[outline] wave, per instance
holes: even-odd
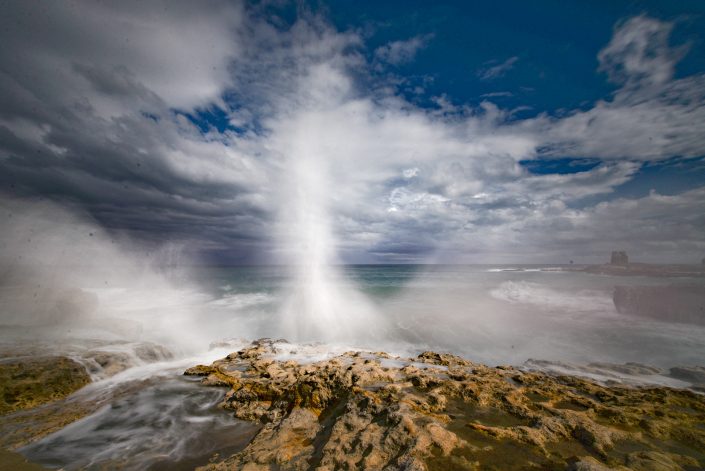
[[[538,371],[555,375],[566,375],[582,377],[604,384],[611,384],[615,383],[632,386],[663,386],[675,388],[692,388],[698,385],[694,382],[684,380],[673,375],[673,371],[679,368],[672,368],[670,373],[660,368],[632,362],[630,363],[618,364],[603,362],[595,362],[583,365],[564,362],[529,359],[519,368],[525,371]]]
[[[614,306],[610,295],[606,292],[593,290],[561,291],[549,288],[538,283],[523,281],[507,281],[502,283],[496,288],[490,291],[490,295],[496,299],[514,304],[526,304],[555,309],[566,309],[584,311],[593,311],[597,310],[610,312],[614,312]]]
[[[563,271],[563,269],[559,267],[535,267],[531,268],[521,267],[504,267],[500,268],[491,268],[486,270],[486,272],[493,273],[516,272],[545,272],[554,273]]]
[[[273,295],[263,292],[256,292],[254,293],[249,293],[229,294],[208,303],[210,306],[227,307],[227,308],[240,309],[257,305],[271,303],[276,299]]]

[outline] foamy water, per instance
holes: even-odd
[[[190,469],[218,451],[232,452],[242,447],[257,429],[216,408],[224,390],[204,388],[181,374],[188,366],[211,362],[259,337],[286,338],[293,332],[281,321],[282,307],[290,300],[291,282],[286,271],[279,267],[240,267],[203,270],[200,286],[184,291],[134,289],[130,287],[105,289],[85,288],[94,298],[96,311],[85,322],[71,321],[50,326],[24,325],[5,328],[4,349],[20,351],[32,344],[35,352],[65,354],[87,366],[95,382],[73,395],[71,401],[94,401],[102,407],[83,419],[20,450],[25,455],[45,465],[67,469],[97,469],[118,464],[129,469]],[[361,266],[343,268],[335,282],[342,287],[338,292],[353,291],[384,318],[385,336],[380,336],[373,323],[345,339],[324,337],[315,342],[278,342],[275,359],[308,363],[327,359],[350,350],[386,351],[401,358],[388,360],[393,367],[427,349],[453,353],[489,365],[507,364],[559,374],[577,374],[600,381],[618,381],[630,385],[649,384],[686,387],[690,384],[670,376],[668,368],[679,365],[705,365],[705,328],[698,326],[662,322],[618,314],[611,300],[614,284],[662,284],[658,279],[626,279],[530,267],[461,267]],[[120,359],[117,364],[101,365],[96,360],[102,352]],[[621,367],[626,361],[644,365]],[[674,280],[691,283],[699,280]]]
[[[182,371],[195,362],[210,361],[224,353],[215,351],[210,355],[169,362],[160,362],[134,367],[110,378],[91,384],[74,395],[71,401],[95,401],[108,396],[107,403],[96,412],[18,451],[47,466],[65,469],[104,469],[118,466],[122,469],[192,469],[195,465],[204,464],[214,452],[233,453],[243,448],[256,432],[256,425],[236,420],[217,407],[224,393],[223,388],[205,388],[198,385],[198,380],[181,376]]]

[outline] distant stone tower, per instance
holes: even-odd
[[[625,251],[613,251],[611,255],[611,259],[610,264],[613,265],[625,266],[628,265],[628,257]]]

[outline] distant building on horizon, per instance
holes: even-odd
[[[625,251],[612,251],[610,263],[612,265],[624,266],[628,265],[628,257]]]

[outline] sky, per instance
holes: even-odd
[[[311,232],[295,224],[303,220],[322,228],[326,242],[341,263],[592,263],[607,261],[612,250],[625,250],[636,261],[700,263],[705,255],[705,9],[701,1],[490,2],[358,1],[300,2],[272,1],[29,2],[0,0],[0,205],[9,225],[13,214],[47,202],[93,222],[106,232],[150,246],[172,244],[205,264],[281,263],[288,243],[300,244]]]

